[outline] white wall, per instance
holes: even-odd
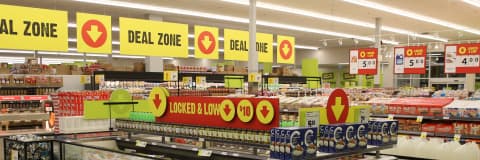
[[[296,63],[297,65],[301,65],[302,59],[307,58],[314,58],[318,59],[318,63],[321,64],[330,64],[347,63],[349,58],[349,52],[350,48],[327,48],[323,49],[320,49],[315,51],[313,50],[297,50],[296,57]]]

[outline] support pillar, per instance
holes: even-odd
[[[256,49],[256,0],[250,0],[249,11],[249,48],[248,69],[248,73],[258,73],[258,55]],[[253,94],[257,93],[258,89],[258,82],[249,82],[248,85],[248,92],[249,94]]]

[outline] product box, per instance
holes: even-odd
[[[359,150],[366,149],[367,147],[368,142],[367,138],[368,128],[368,123],[360,123],[356,128],[356,134],[358,142],[357,149]]]
[[[374,145],[374,143],[376,139],[377,136],[376,136],[378,132],[377,131],[377,121],[369,121],[368,124],[367,141],[369,145]]]
[[[280,158],[279,155],[279,150],[277,145],[276,136],[276,135],[279,130],[276,128],[274,128],[270,130],[270,158],[278,159]]]
[[[360,124],[350,124],[346,125],[345,135],[346,149],[346,150],[353,151],[357,149],[358,145],[357,130],[359,126],[358,125]]]
[[[317,138],[318,135],[317,130],[319,129],[315,128],[306,128],[306,130],[303,134],[302,136],[304,140],[305,148],[305,152],[306,150],[304,157],[306,159],[312,159],[316,158],[317,144],[318,143]]]
[[[313,159],[316,157],[317,145],[317,128],[290,127],[286,127],[282,128],[275,128],[271,130],[271,135],[270,140],[271,138],[270,151],[271,149],[270,157],[275,159],[288,160]]]
[[[380,145],[395,144],[397,143],[398,135],[398,121],[394,120],[373,120],[369,122],[369,125],[372,125],[372,129],[371,133],[369,130],[369,134],[371,134],[372,138],[371,142],[368,144],[373,145]]]
[[[329,130],[328,139],[329,141],[328,152],[333,153],[342,152],[346,150],[347,149],[346,144],[346,139],[345,135],[346,125],[344,124],[331,124]]]
[[[329,142],[327,137],[328,137],[329,126],[327,125],[319,125],[318,133],[319,139],[317,142],[318,144],[318,150],[321,152],[328,152],[328,144]]]

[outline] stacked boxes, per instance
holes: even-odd
[[[356,123],[352,124],[337,124],[319,125],[319,151],[322,152],[336,153],[338,152],[351,151],[363,149],[367,148],[367,134],[368,128],[366,123]]]
[[[270,157],[275,159],[290,160],[311,159],[315,158],[317,149],[317,128],[290,127],[285,128],[275,128],[271,130]]]
[[[369,138],[368,143],[370,145],[375,145],[379,146],[383,145],[396,144],[398,135],[397,133],[398,131],[398,121],[396,120],[371,120],[373,121],[369,121],[369,125],[368,138]]]

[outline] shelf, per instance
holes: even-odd
[[[6,114],[0,114],[0,121],[17,121],[34,120],[48,120],[50,117],[51,116],[47,113],[8,113]]]
[[[62,87],[60,86],[0,86],[0,89],[30,89],[45,88],[53,88],[57,89]]]
[[[48,136],[53,135],[53,131],[51,131],[43,129],[24,129],[20,130],[15,130],[1,131],[0,133],[0,137],[6,137],[15,135],[32,134],[40,136]]]
[[[452,138],[456,135],[455,134],[449,133],[434,133],[428,132],[427,135],[427,137],[437,137]],[[420,136],[421,134],[421,132],[411,131],[398,131],[398,134],[403,134],[407,135]],[[465,135],[461,134],[461,139],[480,139],[480,135]]]
[[[445,121],[457,121],[474,122],[480,122],[480,119],[466,118],[452,118],[444,116],[444,117],[425,116],[424,116],[423,115],[423,120],[428,120]],[[417,119],[418,115],[400,115],[394,114],[394,118],[398,118],[413,119]],[[375,115],[371,115],[371,117],[386,118],[388,118],[388,114],[379,114]]]
[[[117,129],[118,131],[122,131],[131,133],[135,133],[156,135],[170,137],[183,138],[190,139],[194,139],[198,140],[198,139],[202,138],[206,141],[217,142],[234,144],[250,146],[254,147],[265,148],[269,148],[269,144],[263,144],[249,143],[236,141],[230,140],[220,139],[204,137],[195,136],[191,136],[175,134],[171,134],[163,133],[155,131],[147,131],[135,129]]]
[[[282,109],[281,108],[280,113],[298,113],[298,109]]]
[[[345,152],[335,153],[329,153],[317,152],[317,156],[316,159],[330,159],[339,158],[352,155],[360,154],[365,153],[378,151],[388,149],[395,147],[395,145],[391,144],[392,145],[378,146],[370,146],[372,145],[367,146],[367,149],[354,151]]]
[[[308,82],[306,81],[315,82],[319,82],[321,85],[321,77],[315,77],[297,76],[277,76],[267,75],[263,75],[262,77],[267,83],[268,78],[278,78],[279,84],[293,84],[291,83],[305,84]]]
[[[134,149],[138,152],[143,153],[160,153],[165,155],[168,157],[174,157],[180,159],[215,159],[219,160],[226,159],[252,159],[258,160],[265,159],[268,157],[261,156],[257,156],[249,154],[235,153],[224,151],[205,149],[212,151],[211,157],[202,157],[198,156],[198,153],[201,148],[190,146],[183,145],[165,144],[158,142],[154,142],[151,140],[137,139],[117,138],[116,141],[119,148],[123,148]],[[146,147],[140,147],[136,145],[136,140],[148,141]]]
[[[107,81],[137,81],[156,82],[163,82],[163,72],[135,72],[115,71],[96,71],[92,74],[97,75],[104,75],[104,80]]]

